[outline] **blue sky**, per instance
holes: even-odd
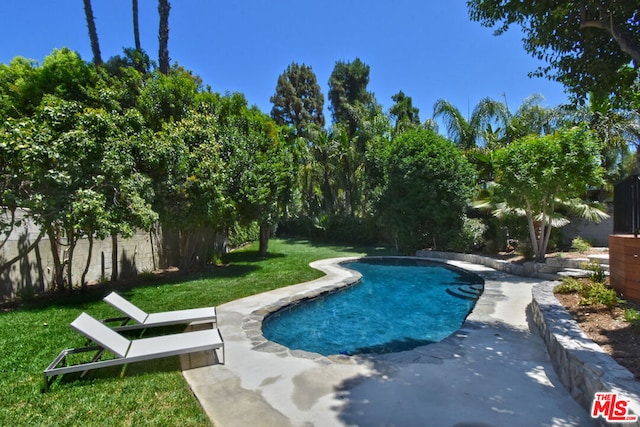
[[[292,61],[311,66],[326,97],[329,77],[336,61],[351,61],[358,57],[371,67],[369,88],[387,111],[393,103],[390,96],[401,90],[413,99],[423,121],[432,115],[434,101],[445,98],[466,114],[483,97],[505,100],[514,111],[526,97],[537,93],[544,96],[544,105],[553,106],[566,102],[567,98],[560,84],[539,78],[529,78],[526,74],[542,64],[523,51],[520,31],[515,27],[502,36],[495,37],[492,30],[469,20],[465,0],[333,0],[311,1],[277,0],[237,0],[233,1],[199,0],[173,0],[170,18],[169,54],[172,60],[191,70],[216,92],[243,92],[250,103],[269,113],[272,106],[268,99],[273,95],[278,77]],[[4,2],[0,19],[0,62],[7,63],[16,56],[23,56],[40,62],[55,48],[68,47],[79,52],[86,61],[92,58],[81,0],[31,0]],[[134,46],[130,0],[92,0],[103,60],[122,52],[122,48]],[[157,39],[158,17],[156,0],[139,0],[141,45],[153,59],[157,59],[158,44]]]

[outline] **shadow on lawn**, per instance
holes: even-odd
[[[75,287],[73,291],[66,290],[62,291],[52,290],[36,296],[31,300],[23,301],[17,300],[4,303],[0,305],[0,313],[18,309],[23,310],[38,310],[53,307],[70,307],[85,309],[92,304],[100,301],[108,294],[113,291],[126,295],[134,288],[157,287],[168,285],[175,285],[196,280],[201,280],[223,278],[235,278],[245,276],[261,268],[259,265],[245,264],[232,264],[222,267],[209,267],[205,270],[189,273],[185,273],[175,269],[166,270],[138,276],[130,279],[123,279],[113,282],[91,284],[83,291]],[[248,262],[250,257],[241,262]],[[240,262],[239,259],[232,262]]]
[[[195,280],[240,278],[261,269],[263,263],[272,260],[286,258],[290,254],[278,252],[268,252],[266,257],[261,257],[257,250],[242,250],[228,253],[223,256],[224,265],[220,266],[211,265],[199,271],[185,273],[175,269],[168,269],[127,279],[90,285],[82,292],[78,287],[72,291],[49,291],[36,296],[31,300],[22,301],[18,300],[0,303],[0,313],[17,309],[26,310],[38,310],[53,307],[72,307],[80,309],[86,309],[112,291],[116,291],[125,295],[134,288],[155,287],[167,285],[174,285]],[[371,256],[398,255],[396,250],[386,247],[371,247],[345,246],[337,244],[317,242],[301,239],[291,239],[283,239],[286,244],[295,245],[308,245],[314,249],[323,248],[331,251],[361,253]]]

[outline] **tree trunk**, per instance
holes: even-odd
[[[259,233],[259,258],[266,258],[267,254],[269,238],[270,237],[271,227],[268,223],[261,223]]]
[[[69,291],[72,292],[73,290],[73,269],[72,271],[73,265],[73,258],[76,245],[78,239],[76,235],[72,229],[67,229],[67,238],[69,249],[68,258],[65,262],[67,270],[67,279]]]
[[[87,259],[84,270],[81,277],[81,290],[83,293],[86,292],[87,287],[86,276],[90,267],[93,247],[93,235],[89,233],[88,237],[89,245]]]
[[[112,269],[111,282],[114,282],[118,280],[119,274],[118,248],[117,234],[113,233],[111,236],[112,242],[112,254],[111,252]]]
[[[54,269],[53,273],[52,282],[54,288],[60,291],[64,290],[64,280],[63,265],[60,258],[60,245],[58,241],[58,236],[53,228],[50,224],[46,226],[46,232],[49,238],[51,251],[53,259]]]
[[[169,27],[168,22],[169,18],[170,6],[168,0],[159,0],[158,11],[160,16],[159,31],[159,70],[163,75],[168,75],[169,69],[169,56],[168,49]]]
[[[103,61],[102,61],[95,21],[92,9],[91,0],[83,0],[87,24],[93,56],[93,61],[96,66],[102,65]]]
[[[141,51],[141,46],[139,33],[138,8],[138,0],[132,0],[133,27],[134,33],[134,41],[136,50]]]

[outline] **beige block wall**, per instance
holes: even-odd
[[[51,289],[53,269],[53,258],[48,237],[44,236],[35,249],[0,275],[0,300],[33,293],[41,293]],[[161,261],[159,252],[163,233],[138,231],[133,237],[126,239],[118,237],[118,258],[119,278],[131,277],[141,272],[166,267]],[[39,227],[31,221],[21,218],[23,223],[12,231],[4,245],[0,249],[0,261],[10,260],[18,254],[20,248],[26,248],[36,240],[39,233]],[[112,274],[112,239],[108,238],[104,240],[94,240],[90,266],[87,276],[89,282],[102,280],[102,278],[110,279]],[[77,243],[73,260],[73,284],[78,286],[89,254],[89,239],[82,239]]]

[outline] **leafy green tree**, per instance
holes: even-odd
[[[316,76],[312,69],[304,64],[300,65],[294,62],[278,77],[275,93],[270,100],[274,105],[271,111],[271,116],[278,125],[291,125],[295,127],[299,137],[307,134],[312,124],[323,128],[325,123],[323,110],[324,106],[324,97],[317,82]]]
[[[0,205],[4,211],[0,216],[0,252],[8,240],[10,234],[21,226],[22,222],[16,215],[17,208],[26,207],[31,194],[31,184],[29,179],[30,173],[34,167],[33,159],[39,158],[39,148],[34,143],[31,120],[25,119],[13,119],[9,118],[0,124]],[[25,247],[18,247],[19,253],[11,259],[5,259],[0,255],[0,274],[28,254],[40,241],[45,233],[41,233]]]
[[[474,183],[474,169],[452,143],[431,131],[423,129],[414,129],[399,135],[393,140],[385,158],[386,185],[378,206],[378,210],[394,235],[400,248],[407,253],[412,253],[416,250],[425,247],[445,247],[448,241],[453,238],[462,226],[464,214]]]
[[[494,151],[493,158],[495,173],[495,185],[493,191],[498,200],[506,203],[506,207],[523,212],[526,217],[535,259],[543,262],[552,227],[563,223],[555,223],[559,204],[583,197],[591,186],[601,185],[602,170],[599,157],[599,147],[588,130],[581,128],[573,128],[543,136],[530,135],[517,140],[504,148]]]
[[[137,107],[145,119],[149,127],[156,131],[160,130],[163,123],[180,121],[193,106],[201,84],[200,79],[181,67],[176,67],[167,75],[157,71],[151,74],[147,79],[137,101]]]
[[[401,132],[406,129],[420,125],[419,109],[413,106],[411,97],[407,96],[401,91],[391,97],[395,104],[390,108],[389,113],[395,120],[395,132]]]
[[[63,100],[85,103],[88,100],[86,88],[93,86],[96,82],[97,75],[94,67],[82,60],[79,54],[67,48],[55,49],[52,54],[48,55],[44,60],[38,72],[38,84],[42,94],[51,94]]]
[[[547,76],[561,83],[582,101],[591,93],[599,100],[607,100],[612,94],[624,99],[628,97],[630,88],[637,77],[637,68],[640,63],[640,23],[638,16],[640,12],[637,2],[622,0],[595,0],[543,2],[526,2],[515,0],[471,0],[467,2],[471,18],[488,27],[496,27],[496,34],[501,34],[514,24],[521,26],[524,32],[524,47],[527,52],[549,64],[532,73],[538,76]]]
[[[209,244],[215,230],[223,230],[234,222],[233,201],[227,197],[227,187],[230,179],[225,164],[223,144],[219,137],[219,126],[214,116],[189,112],[181,121],[165,123],[162,130],[141,142],[145,144],[139,148],[139,155],[142,159],[143,173],[151,178],[154,190],[154,209],[159,215],[160,222],[169,230],[175,230],[179,238],[178,266],[184,271],[190,271],[203,267],[209,259]]]
[[[31,115],[40,102],[42,95],[42,89],[39,83],[39,69],[35,61],[20,57],[16,57],[8,65],[4,64],[0,64],[0,117],[22,117]]]
[[[243,223],[257,222],[260,228],[259,241],[259,255],[266,258],[269,240],[273,227],[277,222],[285,204],[289,202],[290,192],[295,177],[292,151],[286,141],[281,138],[280,130],[270,117],[265,115],[255,108],[244,110],[243,117],[237,118],[244,122],[246,126],[227,127],[224,137],[225,151],[229,153],[227,168],[230,177],[229,196],[233,201],[238,220]]]

